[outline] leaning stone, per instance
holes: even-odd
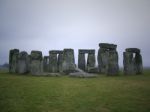
[[[9,58],[9,72],[12,73],[17,73],[18,71],[18,62],[19,50],[17,49],[12,49],[11,51],[10,49]]]
[[[29,62],[28,57],[28,53],[24,51],[23,51],[19,53],[18,60],[18,73],[23,74],[29,72],[28,70]]]
[[[31,67],[30,71],[32,75],[41,75],[43,71],[43,67],[42,56],[42,52],[40,51],[31,51],[31,66],[29,67]]]

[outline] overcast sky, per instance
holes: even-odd
[[[65,48],[73,48],[75,51],[76,63],[77,61],[78,53],[78,49],[95,49],[97,54],[99,48],[98,44],[103,42],[106,43],[113,43],[118,45],[117,49],[119,54],[119,64],[122,66],[123,61],[122,56],[123,51],[127,48],[132,47],[136,47],[141,49],[141,53],[143,57],[143,62],[144,66],[150,66],[150,16],[150,0],[0,0],[0,64],[3,64],[4,62],[8,62],[9,52],[10,49],[17,48],[21,51],[26,51],[29,53],[33,50],[39,50],[43,52],[43,55],[48,55],[48,50],[61,50]]]

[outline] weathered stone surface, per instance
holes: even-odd
[[[135,74],[142,74],[143,70],[142,59],[142,57],[140,53],[140,49],[136,48],[128,48],[127,47],[126,52],[123,53],[124,58],[123,62],[124,66],[124,74],[128,75]]]
[[[19,53],[18,60],[18,73],[23,74],[29,72],[28,68],[29,66],[29,64],[28,53],[24,51],[23,51]]]
[[[49,60],[50,58],[49,63],[49,70],[51,73],[55,73],[58,72],[57,58],[57,53],[48,52],[50,53],[49,56]]]
[[[63,54],[63,62],[62,66],[63,68],[63,72],[67,74],[75,71],[76,65],[75,64],[74,51],[73,49],[64,49]]]
[[[134,63],[136,74],[142,74],[143,73],[143,69],[142,58],[141,54],[137,53],[136,53],[134,61]]]
[[[118,46],[114,44],[104,43],[99,43],[99,47],[101,48],[110,49],[116,49],[117,47]]]
[[[62,68],[63,64],[63,51],[60,51],[58,56],[58,60],[57,64],[58,66],[58,70],[60,73],[63,72],[63,66]]]
[[[43,69],[42,55],[42,52],[40,51],[31,51],[31,63],[30,68],[31,66],[30,71],[32,75],[42,75]]]
[[[98,61],[98,65],[99,73],[103,73],[109,75],[117,75],[119,70],[118,59],[118,54],[116,50],[117,46],[118,45],[105,43],[101,43],[99,44],[100,48],[98,52],[98,56],[97,57]]]
[[[107,75],[117,75],[119,71],[118,58],[118,53],[115,51],[110,51],[109,54],[108,62],[108,66]]]
[[[79,49],[79,54],[81,54],[90,53],[95,54],[95,50],[93,49]]]
[[[108,63],[109,53],[106,49],[100,48],[98,52],[98,63],[99,73],[105,73],[106,75],[108,68]]]
[[[49,72],[49,56],[44,56],[43,63],[43,71],[45,72]]]
[[[123,57],[124,71],[124,72],[126,75],[135,74],[134,65],[133,58],[133,54],[130,52],[124,52],[123,55],[124,59]]]
[[[139,53],[140,53],[140,49],[136,48],[126,48],[126,52]]]
[[[95,67],[95,53],[90,53],[88,54],[87,63],[87,72],[92,72],[94,67]]]
[[[79,68],[85,71],[86,70],[86,66],[85,55],[84,53],[79,53],[78,56],[78,68]]]
[[[17,73],[18,71],[18,62],[19,50],[17,49],[12,49],[11,51],[10,49],[9,56],[9,72],[12,73]]]

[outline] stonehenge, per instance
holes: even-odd
[[[96,76],[92,74],[105,74],[109,76],[118,75],[119,71],[119,66],[118,62],[119,58],[118,59],[117,45],[113,44],[105,43],[99,43],[99,47],[97,56],[97,60],[96,60],[95,49],[79,49],[78,52],[78,68],[75,63],[75,58],[74,49],[68,48],[70,49],[56,50],[50,50],[49,52],[49,56],[43,56],[41,51],[38,51],[32,50],[30,54],[29,54],[25,51],[19,51],[19,49],[11,49],[9,53],[9,72],[11,73],[15,73],[24,74],[29,73],[33,75],[44,75],[59,76],[64,74],[67,75],[78,77],[94,77]],[[124,74],[128,75],[131,74],[142,74],[143,71],[142,56],[140,53],[140,49],[136,48],[127,48],[123,54],[123,58]],[[87,58],[86,60],[85,54],[87,54]],[[96,65],[96,61],[98,62],[98,65]]]
[[[116,51],[117,45],[113,44],[104,43],[100,43],[99,46],[100,47],[98,51],[98,55],[97,57],[98,63],[99,73],[103,73],[109,75],[117,75],[119,70],[118,59],[118,52]]]
[[[18,62],[19,50],[17,49],[12,49],[11,51],[10,49],[9,56],[9,72],[12,73],[17,73],[18,71]]]
[[[123,59],[124,69],[124,73],[125,75],[138,74],[142,74],[143,67],[142,62],[142,57],[140,53],[140,49],[136,48],[128,48],[124,51],[126,52],[123,52]]]
[[[96,72],[95,63],[96,63],[95,56],[95,50],[93,49],[79,49],[78,52],[79,52],[78,57],[78,68],[79,68],[84,71],[86,71],[90,73],[91,72]],[[88,55],[87,59],[86,61],[85,56],[86,52]]]

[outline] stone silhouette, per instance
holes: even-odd
[[[29,60],[27,52],[23,51],[19,53],[18,60],[18,73],[24,74],[25,73],[29,72],[29,68],[28,70],[29,66]]]
[[[96,63],[95,56],[95,50],[91,49],[79,49],[78,60],[78,68],[85,71],[93,73],[92,72],[96,73],[94,72],[97,72],[97,70],[95,66],[95,61]],[[86,62],[85,57],[86,52],[88,55],[87,60],[87,64]]]
[[[63,52],[63,56],[62,69],[64,73],[68,74],[75,71],[76,65],[75,64],[74,51],[73,49],[64,49]]]
[[[143,68],[142,61],[142,57],[140,53],[140,49],[136,48],[128,48],[124,51],[126,52],[123,52],[123,58],[124,70],[124,74],[128,75],[133,74],[142,74]]]
[[[42,52],[40,51],[31,51],[31,59],[30,70],[31,74],[36,75],[41,75],[43,71],[43,64],[42,59],[43,61],[42,56]]]
[[[43,71],[45,72],[49,72],[49,56],[44,56],[43,63]]]
[[[113,44],[104,43],[100,43],[99,46],[100,47],[98,53],[97,60],[98,58],[98,64],[99,72],[102,73],[109,75],[117,75],[119,70],[118,59],[118,52],[116,51],[117,45]]]
[[[9,56],[9,72],[12,73],[17,73],[18,71],[18,62],[19,50],[17,49],[12,49],[11,51],[10,49]]]

